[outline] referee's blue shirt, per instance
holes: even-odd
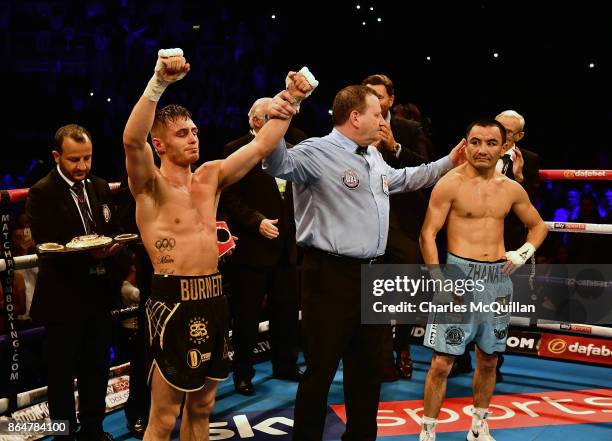
[[[428,164],[400,169],[395,169],[389,166],[375,147],[369,146],[366,155],[355,154],[358,145],[335,129],[326,137],[308,139],[287,150],[284,140],[263,162],[263,169],[271,175],[294,182],[293,191],[297,243],[302,246],[313,247],[335,254],[358,258],[373,258],[384,254],[387,241],[389,217],[389,194],[410,191],[431,186],[445,173],[454,167],[449,156]]]

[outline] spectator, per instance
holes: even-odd
[[[38,270],[38,266],[15,270],[15,276],[23,281],[24,289],[25,310],[18,316],[22,326],[27,326],[31,320],[29,314],[37,278]],[[11,241],[13,256],[22,256],[36,253],[29,226],[18,226],[12,230]]]
[[[570,257],[570,263],[578,264],[605,263],[608,259],[606,258],[609,251],[605,245],[608,241],[608,237],[592,234],[580,234],[574,233],[569,235],[568,242],[568,253]],[[603,222],[602,217],[598,213],[596,200],[590,195],[581,195],[578,213],[575,221],[581,223],[592,223],[599,224]]]
[[[553,222],[562,222],[575,221],[578,216],[580,205],[580,199],[581,195],[580,191],[575,188],[571,188],[567,190],[565,202],[563,207],[556,209],[553,215]]]
[[[604,219],[604,223],[612,223],[612,189],[608,188],[605,191],[604,196],[599,204],[598,209],[600,216]]]

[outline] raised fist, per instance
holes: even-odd
[[[287,86],[288,91],[292,97],[298,99],[306,97],[313,89],[313,88],[308,81],[304,75],[298,72],[289,72],[288,77],[291,80]]]
[[[160,49],[158,53],[158,59],[155,68],[155,72],[159,78],[167,82],[174,82],[180,80],[186,75],[190,68],[189,64],[183,56],[183,51],[179,48],[172,49]]]
[[[296,101],[298,105],[304,98],[309,96],[319,83],[307,67],[303,67],[299,72],[290,71],[286,79],[286,84],[287,90]]]

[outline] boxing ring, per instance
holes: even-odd
[[[497,439],[559,439],[566,437],[587,435],[592,440],[612,439],[612,327],[513,316],[508,334],[507,356],[503,369],[505,380],[497,386],[492,406],[493,414],[489,423]],[[252,438],[256,440],[287,439],[291,433],[295,385],[273,379],[269,365],[257,366],[257,374],[254,380],[257,390],[256,398],[237,395],[230,380],[220,385],[215,413],[211,420],[211,440]],[[19,388],[19,356],[22,345],[41,336],[44,328],[17,330],[14,325],[13,308],[14,299],[10,297],[13,271],[37,266],[37,255],[13,256],[10,240],[10,217],[4,209],[27,198],[28,188],[0,192],[4,240],[0,263],[0,275],[3,285],[7,335],[0,336],[0,350],[7,353],[7,369],[0,370],[8,374],[9,396],[0,398],[0,414],[26,420],[47,418],[46,387],[25,391]],[[423,382],[429,366],[430,350],[412,345],[415,370],[413,381],[383,384],[379,409],[379,437],[393,436],[411,439],[418,435],[422,402]],[[449,380],[448,393],[438,426],[438,440],[464,439],[466,429],[469,425],[465,410],[471,399],[471,375],[463,375]],[[125,428],[123,413],[117,411],[125,403],[129,389],[129,363],[111,367],[107,398],[107,416],[104,428],[122,439],[130,439]],[[572,181],[612,181],[612,170],[540,170],[541,180]],[[612,224],[599,224],[546,221],[550,233],[595,234],[612,234]],[[560,277],[536,276],[536,283],[576,288],[597,286],[603,289],[612,288],[612,280],[588,280]],[[345,421],[344,404],[330,405],[324,440],[339,439]],[[342,369],[340,367],[330,391],[330,402],[343,403],[342,388]],[[138,306],[112,311],[114,318],[122,319],[135,315]],[[412,331],[413,343],[423,342],[424,329],[415,326]],[[268,323],[260,323],[260,332],[267,331]],[[111,189],[117,192],[120,183],[110,183]]]

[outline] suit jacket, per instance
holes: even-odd
[[[289,263],[295,264],[297,259],[292,190],[291,183],[287,180],[284,200],[280,193],[275,178],[264,172],[258,164],[239,181],[222,191],[219,210],[226,217],[231,231],[239,238],[235,251],[227,262],[259,267],[276,265],[283,259],[288,259]],[[277,225],[280,235],[275,239],[268,239],[259,234],[259,227],[262,220],[267,219],[280,219]],[[240,138],[227,144],[223,150],[223,157],[228,156],[254,139],[253,134],[249,133]]]
[[[428,197],[426,192],[422,190],[412,192],[390,195],[389,232],[387,246],[387,255],[393,258],[393,263],[418,263],[420,254],[418,239],[428,205]],[[418,122],[413,121],[398,117],[392,116],[390,126],[396,141],[402,145],[399,157],[382,148],[381,153],[386,162],[394,168],[401,168],[409,166],[417,166],[428,161],[429,142]]]
[[[67,254],[43,254],[39,256],[39,270],[30,313],[33,319],[45,323],[61,322],[77,318],[81,314],[93,308],[111,309],[114,299],[109,282],[108,275],[96,275],[94,270],[101,264],[109,271],[112,258],[101,261],[95,259],[87,252],[78,252]],[[76,236],[85,234],[79,211],[71,195],[68,184],[54,168],[48,175],[39,181],[30,189],[26,203],[26,213],[30,221],[33,239],[38,244],[48,242],[66,243]],[[114,222],[114,211],[111,192],[107,181],[89,174],[85,187],[96,225],[96,233],[108,235],[119,230]]]
[[[413,163],[424,163],[419,161],[429,162],[432,159],[430,154],[431,148],[431,142],[424,132],[421,123],[392,115],[390,122],[391,129],[396,140],[410,151],[417,154],[417,156],[410,155],[409,158]]]
[[[523,172],[524,179],[521,184],[526,191],[533,205],[536,199],[539,186],[539,172],[540,160],[539,155],[526,149],[520,148],[522,154],[524,159]],[[505,246],[506,250],[514,250],[522,246],[526,239],[527,231],[525,226],[512,211],[505,219],[504,234]],[[513,173],[507,176],[514,179]]]

